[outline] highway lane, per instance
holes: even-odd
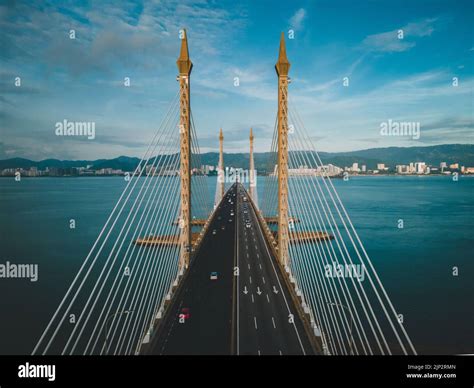
[[[235,200],[236,184],[227,193],[216,210],[208,230],[199,249],[190,265],[188,277],[175,295],[160,327],[158,335],[153,341],[150,348],[150,353],[155,354],[178,355],[219,355],[232,354],[235,328],[232,317],[235,312],[235,302],[233,298],[235,291],[233,267],[236,259],[235,218],[236,204]],[[211,272],[217,272],[217,280],[210,280]]]
[[[189,272],[184,282],[175,294],[156,335],[152,340],[149,353],[171,355],[224,355],[228,354],[251,355],[292,355],[311,354],[312,352],[307,336],[279,269],[267,246],[255,212],[248,199],[248,194],[241,184],[233,184],[216,210],[208,230],[190,265]],[[217,280],[211,280],[210,276],[212,272],[217,272]]]
[[[238,251],[238,263],[240,271],[238,282],[239,295],[237,295],[239,313],[238,334],[238,354],[277,355],[293,355],[312,354],[312,350],[305,331],[292,300],[282,278],[274,259],[266,245],[264,237],[254,210],[248,200],[248,194],[239,183],[237,207],[238,215],[237,219]]]

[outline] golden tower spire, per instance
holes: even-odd
[[[290,64],[287,58],[285,41],[283,31],[281,35],[278,60],[275,67],[278,78],[278,163],[277,167],[278,175],[278,258],[280,263],[288,270],[289,254],[288,256],[289,242],[289,228],[288,205],[288,73],[290,68]]]
[[[180,57],[176,61],[179,73],[178,77],[180,92],[180,119],[179,123],[180,137],[180,177],[181,189],[180,193],[181,207],[181,216],[179,225],[181,230],[180,239],[180,260],[179,265],[181,270],[187,269],[189,263],[191,248],[191,157],[190,120],[190,75],[193,65],[189,58],[189,54],[186,30],[182,29]]]
[[[256,196],[255,198],[255,192],[254,192],[256,188],[255,185],[256,185],[255,176],[254,158],[253,153],[253,144],[254,138],[252,128],[250,128],[250,133],[249,137],[250,143],[250,154],[249,158],[250,166],[250,172],[249,170],[250,180],[249,189],[250,195],[252,199],[255,203]]]
[[[222,199],[225,193],[225,175],[224,168],[223,147],[223,142],[224,138],[222,128],[220,128],[219,139],[219,154],[218,175],[218,179],[219,187],[220,199]]]

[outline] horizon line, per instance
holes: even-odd
[[[379,147],[367,148],[349,151],[339,151],[333,152],[327,151],[305,150],[294,150],[289,152],[301,151],[322,153],[329,154],[340,154],[367,151],[377,149],[402,148],[401,149],[421,148],[425,148],[443,146],[474,146],[474,143],[444,143],[442,144],[431,145],[423,146],[397,146]],[[138,156],[128,156],[123,154],[118,156],[109,158],[85,159],[61,159],[53,157],[37,160],[19,156],[2,159],[0,161],[4,161],[14,159],[22,159],[31,161],[36,162],[41,162],[47,160],[70,161],[90,161],[103,159],[106,160],[110,160],[117,159],[121,157],[134,158],[139,159],[143,159]],[[249,154],[248,150],[247,152],[224,152],[224,154]],[[214,153],[218,154],[218,151],[209,151],[205,152],[200,152],[199,155]],[[260,154],[269,153],[272,151],[263,151],[259,152],[254,152],[254,154]]]

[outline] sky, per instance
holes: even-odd
[[[7,1],[0,4],[0,158],[23,157],[36,160],[49,158],[68,159],[93,159],[143,155],[178,90],[176,61],[180,48],[179,30],[186,27],[191,59],[194,65],[191,76],[191,106],[201,152],[217,151],[219,127],[224,130],[225,152],[248,152],[248,128],[253,127],[256,152],[269,152],[277,109],[277,78],[274,67],[277,58],[280,33],[285,32],[288,59],[291,63],[289,92],[292,109],[298,112],[318,151],[334,152],[393,146],[424,146],[455,143],[474,144],[474,61],[474,3],[468,0],[368,1],[315,0],[311,1],[197,1],[179,0],[125,1]],[[95,138],[56,136],[55,124],[64,120],[95,123]],[[421,136],[381,136],[381,124],[389,121],[419,123]],[[130,86],[124,86],[125,77],[130,78]]]

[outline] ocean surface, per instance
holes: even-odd
[[[347,182],[337,179],[333,182],[397,311],[403,313],[405,326],[419,354],[443,354],[474,353],[474,177],[462,177],[456,183],[450,177],[432,176],[380,176],[376,177],[351,177]],[[0,178],[0,264],[11,263],[39,264],[38,281],[32,282],[27,279],[0,279],[0,354],[29,354],[33,348],[77,272],[125,185],[122,177],[86,177],[82,178],[24,178],[18,183],[12,178]],[[208,177],[209,201],[214,199],[216,177]],[[76,219],[76,229],[69,229],[69,219]],[[403,218],[404,228],[399,230],[396,223]],[[453,276],[453,266],[459,269],[459,276]],[[263,198],[263,189],[259,185],[259,198]]]

